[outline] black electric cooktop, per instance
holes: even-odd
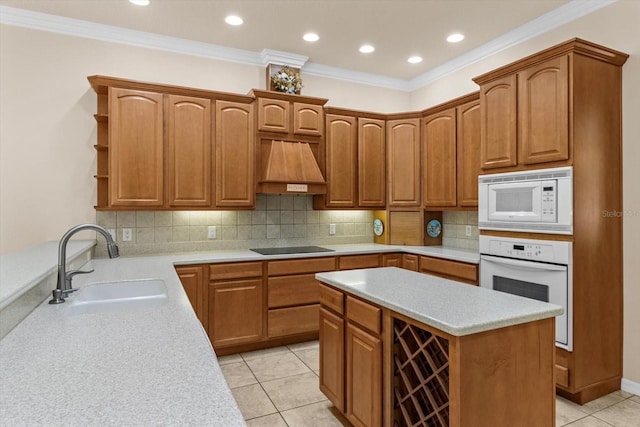
[[[300,246],[296,247],[288,247],[266,248],[255,248],[250,250],[258,253],[264,255],[270,255],[293,254],[307,253],[326,252],[333,252],[334,250],[316,246]]]

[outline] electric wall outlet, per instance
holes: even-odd
[[[132,241],[132,229],[130,228],[123,228],[122,231],[122,240],[125,241]]]
[[[336,233],[336,225],[334,224],[329,224],[329,235],[335,235]]]
[[[208,226],[208,239],[216,239],[217,237],[217,230],[216,226]]]
[[[472,229],[470,225],[467,225],[466,228],[465,233],[467,237],[471,237],[472,233]]]

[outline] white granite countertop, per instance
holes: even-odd
[[[91,283],[154,278],[165,280],[169,297],[162,307],[90,314],[72,314],[70,308],[75,294],[71,295],[65,304],[49,305],[46,300],[0,342],[0,419],[4,425],[185,425],[240,426],[245,424],[221,371],[206,334],[194,313],[174,269],[174,265],[240,261],[282,259],[377,253],[402,252],[443,257],[468,262],[479,262],[478,253],[439,248],[359,244],[326,246],[336,252],[289,255],[264,256],[248,250],[200,252],[92,260],[83,269],[95,268],[95,272],[74,277],[74,287],[81,289]],[[14,287],[27,286],[43,273],[34,267],[22,273],[2,270],[11,276]],[[38,266],[48,272],[53,266]],[[11,299],[20,291],[12,290]],[[16,264],[28,265],[25,259]]]
[[[30,425],[88,426],[133,425],[245,426],[243,418],[223,376],[207,337],[192,309],[173,267],[173,257],[160,256],[93,260],[83,268],[96,268],[94,273],[74,277],[74,287],[81,288],[90,283],[130,279],[157,278],[165,281],[168,292],[166,303],[160,307],[93,314],[70,314],[72,295],[64,304],[50,305],[45,301],[0,342],[0,424],[9,426]]]
[[[316,274],[317,279],[344,291],[372,302],[440,330],[455,336],[462,336],[556,316],[563,313],[563,309],[559,306],[509,294],[393,267],[320,273]]]

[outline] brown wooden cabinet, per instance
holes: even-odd
[[[478,285],[479,275],[478,264],[467,263],[463,262],[439,258],[424,256],[420,256],[419,267],[419,271],[422,273],[429,274],[474,285]]]
[[[527,165],[565,160],[569,159],[569,56],[563,56],[548,60],[540,64],[532,66],[518,73],[518,126],[519,150],[519,163]]]
[[[481,147],[482,169],[489,169],[518,166],[519,170],[539,166],[543,163],[557,162],[567,162],[570,158],[569,121],[570,114],[569,105],[569,63],[571,56],[566,54],[543,61],[532,62],[530,66],[496,78],[480,77],[474,80],[481,85]]]
[[[164,156],[163,121],[163,95],[159,93],[119,88],[109,88],[109,193],[110,205],[117,207],[124,206],[137,207],[142,206],[161,207],[164,202],[163,160]]]
[[[357,142],[357,120],[353,117],[341,115],[327,114],[326,119],[326,137],[325,141],[326,153],[326,167],[327,189],[325,206],[329,208],[356,208],[356,188],[357,174],[356,170]]]
[[[622,154],[621,130],[622,67],[629,55],[584,40],[572,39],[473,79],[481,86],[482,130],[482,153],[492,147],[486,135],[509,124],[509,130],[518,126],[517,141],[511,131],[508,140],[513,143],[517,142],[517,165],[512,162],[499,169],[487,169],[485,173],[567,166],[573,166],[573,233],[572,242],[573,264],[573,351],[556,348],[557,393],[581,404],[619,389],[622,373],[622,233],[623,229],[622,218],[613,218],[602,215],[602,211],[622,211],[622,177],[620,173]],[[501,105],[487,103],[486,92],[505,81],[511,82],[509,90],[518,96]],[[495,122],[487,121],[486,117],[493,117]],[[517,92],[512,91],[517,82]]]
[[[358,204],[361,208],[384,208],[386,204],[386,187],[385,120],[359,117],[358,122]]]
[[[354,426],[382,426],[382,342],[381,335],[382,330],[381,309],[373,305],[350,296],[345,297],[343,292],[320,283],[321,288],[320,335],[320,389],[349,420]]]
[[[480,101],[477,99],[463,104],[456,108],[457,119],[456,123],[457,133],[457,202],[459,207],[478,207],[478,177],[481,173],[480,162],[481,132],[480,126],[481,122]]]
[[[481,85],[480,92],[481,132],[481,169],[499,168],[517,165],[517,96],[516,75],[509,75]]]
[[[207,99],[174,95],[167,95],[165,107],[166,120],[167,160],[167,175],[168,205],[174,207],[184,206],[189,207],[201,206],[206,207],[211,206],[212,186],[213,179],[212,174],[211,100]]]
[[[324,121],[324,114],[322,105],[311,104],[299,102],[293,102],[293,135],[302,135],[321,136],[323,135]]]
[[[329,399],[339,411],[345,412],[345,369],[344,364],[345,350],[344,322],[343,318],[322,307],[320,313],[319,339],[323,344],[320,348],[320,352],[319,356],[320,362],[320,376],[319,374],[320,389]]]
[[[207,277],[208,267],[200,265],[189,265],[187,266],[177,266],[175,269],[191,304],[193,309],[201,323],[204,325],[205,314],[203,308],[203,294],[205,285],[207,282]]]
[[[419,207],[421,202],[420,191],[420,119],[415,118],[391,120],[387,122],[387,159],[388,181],[388,207]]]
[[[425,207],[455,207],[457,203],[456,178],[456,112],[454,107],[444,111],[427,116],[423,120],[423,133],[422,144],[423,166],[423,198]]]
[[[221,348],[262,341],[264,334],[264,298],[263,269],[262,262],[242,262],[236,263],[210,264],[209,269],[209,283],[206,288],[204,298],[204,310],[207,316],[206,329],[213,347],[217,350]]]
[[[479,165],[480,135],[480,112],[478,94],[474,93],[425,110],[426,116],[423,120],[422,154],[423,158],[423,198],[425,208],[431,210],[476,207],[477,203]]]
[[[216,187],[215,206],[220,207],[250,207],[255,205],[255,144],[253,122],[253,112],[252,105],[234,102],[222,101],[216,101],[216,123],[215,127],[216,141],[215,157],[216,161]]]
[[[258,98],[258,131],[281,133],[288,133],[290,128],[290,103],[287,101],[277,99],[265,98]]]
[[[254,126],[251,97],[182,87],[139,82],[103,76],[89,76],[88,80],[98,96],[98,113],[94,116],[98,122],[97,165],[97,209],[113,210],[136,209],[171,209],[244,208],[253,206],[255,197],[255,153]]]
[[[402,254],[402,268],[413,271],[419,271],[419,257],[418,255],[408,254]]]
[[[383,254],[381,255],[382,261],[382,267],[396,267],[401,268],[402,266],[402,254]]]

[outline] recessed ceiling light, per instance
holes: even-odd
[[[243,20],[241,17],[234,15],[230,15],[225,18],[225,22],[230,25],[234,26],[238,26],[243,24]]]
[[[308,42],[314,42],[319,40],[319,38],[318,34],[310,32],[303,35],[303,39]]]
[[[412,64],[416,64],[422,62],[423,60],[423,58],[419,56],[410,56],[407,61]]]
[[[132,4],[140,6],[146,6],[150,4],[150,0],[129,0]]]
[[[360,47],[359,50],[362,53],[370,53],[376,50],[375,49],[372,45],[365,44]]]
[[[452,33],[454,34],[449,35],[446,40],[451,43],[456,43],[461,41],[464,39],[464,35],[459,33]]]

